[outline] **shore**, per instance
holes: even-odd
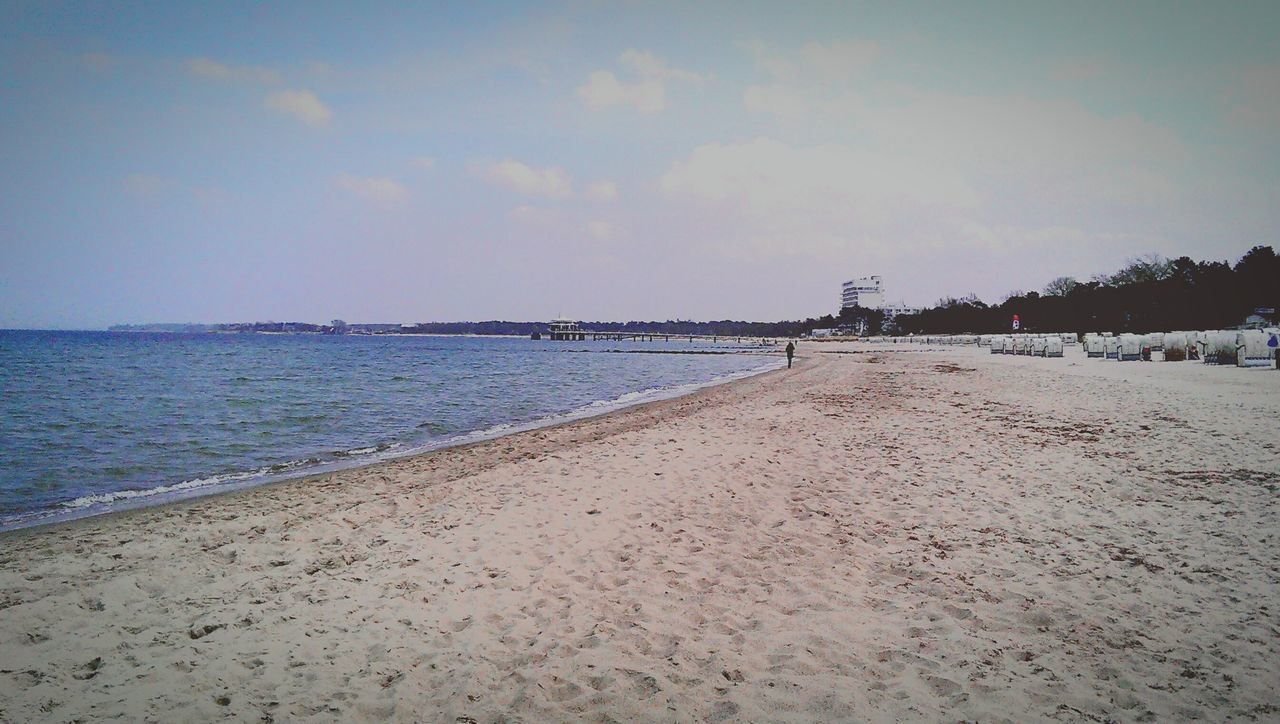
[[[994,356],[972,348],[896,351],[866,344],[802,345],[797,367],[578,422],[308,479],[0,536],[0,720],[128,719],[521,720],[946,720],[1270,718],[1280,714],[1274,671],[1280,656],[1280,373],[1184,363],[1132,363]]]

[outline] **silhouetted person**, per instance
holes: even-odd
[[[795,350],[795,346],[793,342],[788,342],[785,351],[787,356],[788,364],[788,368],[791,368],[794,356]]]

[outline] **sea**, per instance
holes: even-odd
[[[746,343],[557,341],[518,338],[442,336],[15,331],[0,330],[0,531],[160,503],[409,455],[599,414],[776,368],[782,363],[766,348]]]

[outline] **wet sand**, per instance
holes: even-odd
[[[797,367],[607,416],[403,460],[220,496],[0,536],[0,721],[124,718],[128,720],[626,720],[1170,720],[1280,717],[1276,672],[1280,653],[1280,373],[1180,363],[1135,363],[1006,357],[966,348],[894,351],[866,344],[803,344]]]

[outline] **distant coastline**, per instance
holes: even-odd
[[[107,331],[116,332],[173,333],[197,334],[206,333],[280,333],[346,335],[385,335],[512,336],[526,337],[536,333],[547,334],[548,322],[493,320],[481,321],[396,323],[348,323],[341,320],[334,320],[327,325],[304,322],[158,323],[118,324],[108,327]],[[798,337],[817,326],[820,320],[805,320],[766,322],[735,320],[697,321],[688,320],[642,321],[636,320],[624,322],[575,320],[583,330],[605,333],[642,333],[736,337],[764,337],[777,338]]]

